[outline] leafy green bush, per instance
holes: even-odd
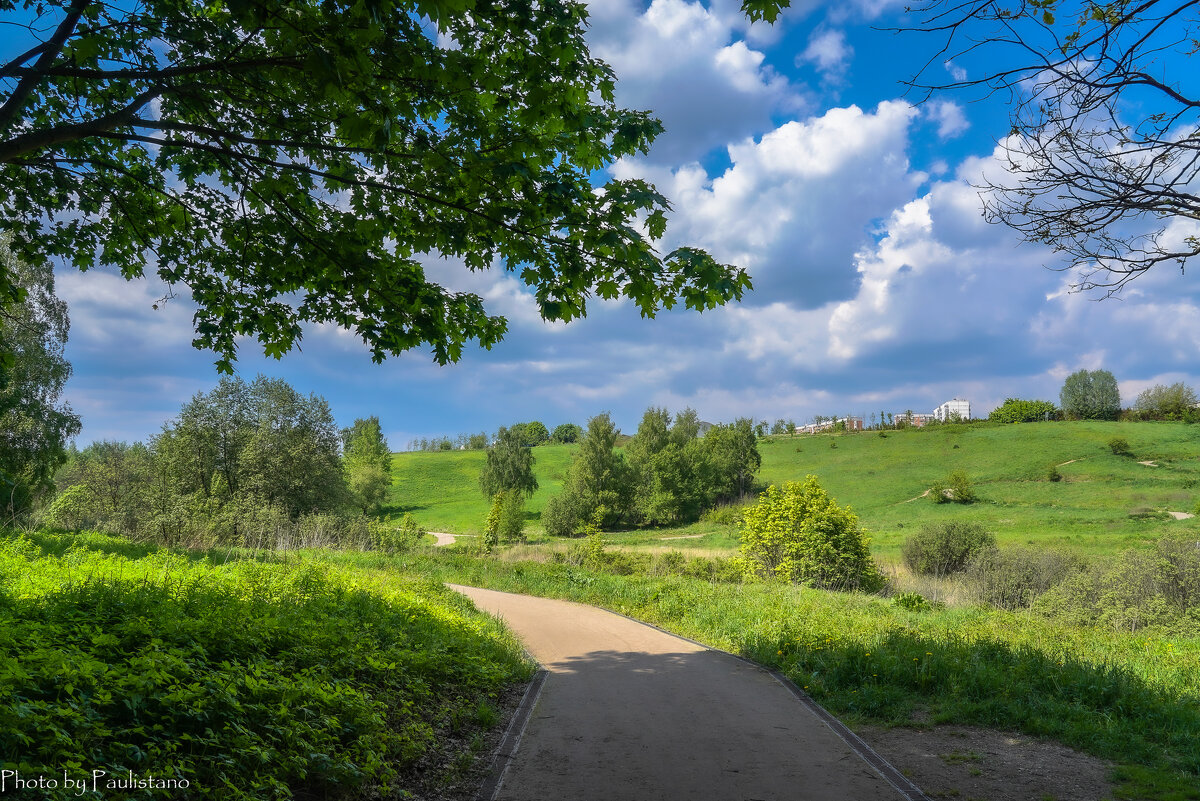
[[[572,537],[577,536],[580,528],[582,513],[581,506],[577,495],[568,491],[564,491],[558,495],[550,498],[542,512],[541,522],[546,533],[551,536],[562,537]]]
[[[932,604],[923,596],[919,593],[913,592],[905,592],[896,594],[891,598],[894,605],[913,611],[928,611],[934,608]]]
[[[1127,550],[1111,565],[1093,565],[1051,589],[1038,599],[1035,605],[1036,611],[1076,626],[1093,626],[1135,632],[1151,628],[1193,636],[1200,635],[1200,547],[1194,537],[1175,536],[1159,539],[1152,552]]]
[[[1121,437],[1113,437],[1108,440],[1107,444],[1113,454],[1121,456],[1128,456],[1132,455],[1128,441]]]
[[[1060,551],[1022,546],[1014,546],[1001,549],[992,549],[980,554],[969,565],[963,578],[970,594],[977,602],[986,603],[1001,609],[1014,610],[1030,607],[1038,597],[1074,573],[1082,569],[1083,563],[1077,556]]]
[[[385,553],[394,554],[408,552],[418,545],[424,538],[427,532],[425,528],[419,525],[410,513],[405,513],[399,525],[392,525],[377,521],[371,521],[370,527],[373,543],[376,549]]]
[[[1030,422],[1059,419],[1060,413],[1058,409],[1052,402],[1040,400],[1027,400],[1012,398],[1007,398],[1003,404],[992,411],[988,417],[989,421],[1005,423]]]
[[[1057,466],[1051,466],[1047,471],[1047,479],[1052,482],[1060,482],[1063,477],[1061,473],[1057,468]]]
[[[414,786],[414,775],[434,749],[451,716],[468,716],[480,700],[529,675],[515,641],[440,586],[390,573],[385,581],[308,562],[288,565],[245,561],[218,566],[157,549],[136,560],[114,554],[138,549],[128,541],[90,536],[60,539],[71,545],[60,557],[46,554],[28,538],[0,538],[0,762],[29,774],[61,775],[62,769],[105,770],[112,777],[151,775],[190,783],[187,797],[236,800],[392,796]]]
[[[959,521],[927,524],[918,532],[908,536],[902,545],[902,558],[912,572],[924,575],[945,576],[965,569],[971,560],[981,553],[995,546],[995,537],[979,523]]]
[[[838,506],[819,485],[816,477],[809,475],[801,482],[787,482],[781,487],[773,485],[744,514],[741,526],[741,551],[747,573],[834,589],[876,591],[886,583],[868,549],[868,539],[859,526],[857,517],[847,508]]]

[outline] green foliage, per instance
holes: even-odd
[[[964,580],[972,597],[977,601],[1007,610],[1016,610],[1030,607],[1039,596],[1080,569],[1083,564],[1078,557],[1059,550],[1020,546],[988,550],[978,555],[968,566]]]
[[[913,592],[896,593],[892,598],[893,605],[912,611],[929,611],[935,607],[929,601],[919,593]]]
[[[1190,418],[1194,408],[1200,401],[1195,390],[1180,381],[1168,386],[1159,384],[1146,389],[1137,396],[1133,407],[1143,419],[1162,420],[1181,420]]]
[[[496,493],[485,523],[484,534],[485,550],[489,550],[497,544],[523,542],[525,538],[524,531],[525,518],[524,514],[525,496],[519,490],[511,489]]]
[[[367,520],[342,514],[352,498],[345,477],[358,477],[360,493],[366,488],[365,471],[346,470],[339,455],[339,435],[327,403],[317,396],[303,397],[283,381],[259,377],[250,385],[238,378],[225,378],[208,394],[198,393],[149,445],[101,442],[72,453],[57,478],[65,493],[45,510],[45,522],[74,528],[93,527],[172,545],[242,545],[273,548],[353,542],[367,548],[373,540]],[[387,452],[376,422],[359,421],[362,425],[348,431],[351,467],[374,462],[376,471],[385,474],[381,456]]]
[[[405,514],[398,525],[372,520],[369,524],[373,544],[376,550],[389,554],[407,553],[423,541],[427,533],[426,529],[418,524],[411,514]]]
[[[521,431],[515,427],[507,428],[501,427],[493,444],[486,451],[486,462],[479,476],[479,485],[485,496],[492,497],[507,490],[516,490],[528,496],[533,494],[538,488],[538,483],[534,475],[533,468],[535,460],[531,449],[522,439]]]
[[[1122,437],[1112,437],[1107,442],[1108,447],[1114,455],[1123,456],[1130,456],[1132,455],[1128,441]]]
[[[328,323],[356,332],[377,360],[428,343],[438,364],[456,360],[471,339],[488,348],[504,335],[508,321],[488,313],[478,295],[447,290],[427,277],[420,258],[430,252],[461,260],[469,271],[504,264],[533,290],[543,319],[569,321],[585,314],[588,297],[629,298],[646,317],[677,304],[702,311],[741,297],[751,284],[744,272],[685,245],[660,256],[654,243],[666,233],[667,200],[642,179],[592,181],[613,161],[645,151],[663,127],[647,113],[617,106],[613,71],[590,54],[584,36],[587,14],[582,2],[466,4],[453,0],[383,4],[264,3],[216,5],[151,0],[145,5],[84,4],[79,13],[30,1],[16,3],[24,31],[41,45],[37,59],[2,64],[7,71],[28,70],[0,114],[0,205],[28,261],[59,259],[82,270],[106,266],[131,279],[152,268],[168,285],[184,286],[195,305],[196,345],[217,351],[221,370],[231,371],[239,335],[258,337],[267,356],[280,357],[300,340],[303,323]],[[45,220],[66,215],[71,223],[49,226]]]
[[[979,523],[961,521],[949,521],[923,526],[920,531],[906,538],[902,548],[902,555],[905,563],[915,574],[944,576],[961,571],[979,554],[995,547],[995,536]]]
[[[182,779],[191,784],[187,797],[252,801],[301,797],[389,797],[415,791],[452,718],[472,719],[480,701],[529,676],[518,645],[495,624],[435,584],[392,569],[379,577],[304,560],[290,565],[245,561],[219,565],[152,548],[140,552],[127,541],[90,535],[58,538],[38,534],[35,539],[0,539],[0,751],[0,761],[27,774],[62,775],[62,770]]]
[[[564,485],[563,500],[547,511],[554,520],[553,529],[558,532],[570,527],[573,534],[582,520],[589,520],[602,529],[611,528],[630,517],[633,504],[633,486],[630,469],[621,453],[615,450],[617,431],[609,415],[605,412],[592,418],[573,460]],[[551,524],[547,523],[547,532],[551,530]]]
[[[1060,402],[1064,414],[1074,419],[1089,420],[1115,420],[1120,410],[1120,399],[1117,381],[1111,372],[1104,370],[1079,370],[1066,378],[1060,394]]]
[[[1117,631],[1142,632],[1149,629],[1192,636],[1200,635],[1200,546],[1194,536],[1173,535],[1160,538],[1150,552],[1127,550],[1112,564],[1093,564],[1073,574],[1038,598],[1034,605],[1036,611],[1076,626],[1094,626]]]
[[[807,476],[803,482],[789,482],[780,487],[771,485],[757,503],[745,510],[741,527],[741,553],[749,573],[822,587],[849,590],[875,591],[883,586],[884,581],[869,552],[867,536],[859,527],[857,517],[846,508],[838,506],[819,485],[815,476]]]
[[[387,442],[383,435],[378,416],[364,419],[356,419],[352,427],[342,431],[344,454],[343,462],[349,491],[364,514],[377,511],[386,496],[387,490],[391,483],[391,457]]]
[[[1058,482],[1062,480],[1063,476],[1056,465],[1052,465],[1047,469],[1046,476],[1049,481],[1054,482]]]
[[[551,440],[556,443],[563,444],[576,443],[583,435],[583,429],[576,424],[570,423],[564,423],[555,427],[551,435]]]
[[[929,498],[935,503],[940,504],[950,502],[968,504],[975,502],[977,498],[969,476],[963,470],[954,470],[945,479],[934,483],[929,490]]]
[[[539,421],[514,424],[510,429],[525,447],[534,447],[550,441],[550,435],[545,425]]]
[[[67,459],[66,442],[80,430],[79,418],[60,398],[72,368],[63,355],[70,325],[66,303],[55,296],[52,265],[41,261],[24,264],[15,259],[10,249],[11,235],[0,233],[0,354],[9,357],[0,364],[0,519],[8,520],[23,515],[54,490],[53,474]]]
[[[988,417],[989,421],[1005,423],[1034,422],[1059,419],[1060,414],[1058,409],[1052,402],[1040,400],[1026,400],[1014,398],[1007,398],[1002,405],[993,410]]]

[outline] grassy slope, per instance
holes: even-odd
[[[1180,424],[1075,422],[993,426],[952,426],[922,431],[889,432],[885,439],[873,433],[836,437],[837,448],[830,448],[831,436],[786,438],[761,446],[763,457],[762,481],[772,484],[814,472],[834,497],[852,506],[872,535],[876,552],[894,557],[907,531],[924,523],[963,517],[984,523],[1002,543],[1033,543],[1063,546],[1090,553],[1109,553],[1152,540],[1167,530],[1200,529],[1200,522],[1134,518],[1129,514],[1146,509],[1190,512],[1200,498],[1200,427]],[[971,478],[981,501],[970,506],[932,503],[928,498],[912,499],[953,470],[964,470]],[[1106,443],[1115,435],[1128,440],[1134,457],[1114,456]],[[1052,483],[1046,473],[1055,464],[1064,479]],[[1158,467],[1143,466],[1139,461],[1155,461]]]
[[[384,512],[393,516],[411,512],[418,522],[430,530],[457,533],[476,533],[481,532],[490,504],[479,489],[478,477],[485,463],[484,451],[444,451],[440,452],[416,452],[393,454],[391,491]],[[540,513],[548,499],[559,493],[576,445],[544,445],[534,449],[535,460],[534,469],[540,487],[526,505],[527,518],[534,529],[539,527]]]
[[[872,535],[875,552],[885,559],[895,558],[906,532],[924,523],[964,516],[985,523],[1003,543],[1033,542],[1065,546],[1087,553],[1110,553],[1147,542],[1167,531],[1200,530],[1200,519],[1181,521],[1134,518],[1129,513],[1144,509],[1190,512],[1200,498],[1200,426],[1164,423],[1090,423],[1076,422],[996,426],[980,425],[891,432],[883,439],[873,432],[852,435],[782,437],[760,444],[762,483],[779,483],[813,473],[840,503],[851,505]],[[411,511],[427,528],[465,533],[480,531],[488,505],[477,489],[477,478],[484,459],[483,452],[396,453],[391,503],[392,512]],[[609,537],[615,542],[676,547],[732,548],[736,541],[729,527],[703,522],[673,530],[637,532]],[[532,531],[547,500],[558,492],[575,446],[543,446],[534,450],[540,488],[527,506]],[[957,468],[968,472],[981,499],[975,505],[937,504],[917,497],[932,484]],[[1113,456],[1106,442],[1116,435],[1129,441],[1134,458]],[[1047,471],[1058,464],[1063,481],[1049,482]],[[700,539],[664,541],[665,536],[704,534]],[[1147,467],[1138,461],[1155,461],[1159,467]]]

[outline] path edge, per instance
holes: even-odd
[[[722,653],[770,675],[812,712],[861,759],[865,762],[908,801],[933,801],[924,792],[860,737],[780,671],[771,669],[744,656],[681,635],[659,626],[610,609],[604,610],[634,622],[643,624],[676,638],[708,650]]]
[[[549,672],[539,665],[517,708],[494,755],[488,776],[475,796],[475,801],[493,801],[498,796],[509,768],[515,756]]]

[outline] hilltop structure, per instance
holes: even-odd
[[[955,398],[944,403],[934,411],[933,415],[939,422],[949,422],[957,419],[962,420],[969,420],[971,416],[970,401],[956,398]]]

